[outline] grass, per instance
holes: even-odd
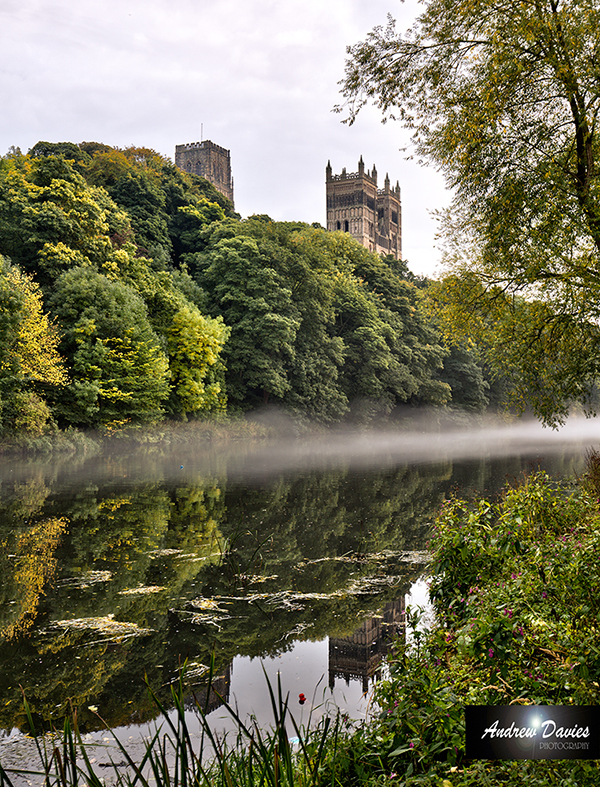
[[[37,752],[39,767],[26,769],[0,768],[0,787],[15,787],[25,779],[28,784],[42,784],[46,787],[102,787],[108,783],[117,787],[247,787],[276,787],[336,784],[335,765],[329,768],[332,780],[323,782],[323,770],[335,760],[337,741],[342,739],[343,718],[326,717],[317,725],[299,726],[290,712],[288,698],[283,696],[279,677],[274,688],[266,676],[274,723],[266,730],[260,728],[255,719],[243,720],[234,707],[222,699],[223,707],[234,719],[238,734],[232,742],[214,732],[208,720],[208,704],[212,689],[214,662],[211,666],[204,704],[194,697],[194,710],[200,721],[200,737],[192,735],[188,724],[189,704],[185,702],[185,664],[171,692],[173,709],[167,710],[149,686],[148,690],[160,713],[161,722],[152,737],[145,742],[145,754],[136,762],[115,734],[113,740],[120,759],[110,758],[111,768],[99,770],[78,729],[76,712],[66,720],[61,732],[43,733],[37,729],[25,698],[25,709]]]

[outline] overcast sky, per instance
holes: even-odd
[[[207,138],[231,151],[236,209],[244,216],[265,212],[275,219],[325,223],[325,167],[330,158],[334,173],[355,171],[361,154],[368,169],[375,163],[382,188],[386,171],[402,187],[404,254],[413,272],[434,274],[440,257],[434,239],[436,224],[429,214],[449,201],[439,174],[405,160],[406,133],[396,124],[382,124],[376,109],[365,110],[353,127],[344,126],[331,108],[341,100],[338,83],[343,78],[346,46],[363,39],[375,24],[385,24],[388,11],[399,20],[401,30],[409,27],[422,6],[414,0],[402,4],[397,0],[0,0],[0,155],[14,145],[26,152],[37,141],[97,141],[116,146],[147,146],[173,159],[175,145]]]

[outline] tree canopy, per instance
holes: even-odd
[[[206,296],[177,262],[178,251],[196,247],[198,230],[234,211],[226,199],[214,204],[205,196],[216,193],[209,182],[180,172],[167,160],[147,148],[131,148],[121,151],[96,143],[39,143],[25,157],[16,150],[0,160],[0,254],[6,255],[6,264],[0,256],[0,362],[0,405],[5,430],[21,425],[21,431],[38,432],[54,418],[62,425],[94,426],[155,420],[165,413],[182,419],[226,407],[220,352],[229,333],[223,324],[202,315]],[[57,327],[44,312],[44,298]],[[56,352],[59,341],[67,370]]]
[[[600,312],[600,191],[598,179],[600,86],[597,57],[600,49],[600,6],[596,0],[522,0],[506,3],[495,0],[430,0],[412,28],[402,36],[389,16],[387,27],[376,27],[363,42],[350,47],[343,89],[348,122],[352,122],[363,105],[372,100],[388,119],[397,119],[412,131],[415,153],[443,171],[455,194],[444,226],[453,262],[475,272],[486,290],[497,287],[497,292],[519,294],[519,309],[523,298],[546,305],[543,319],[518,324],[522,339],[516,368],[525,374],[530,350],[539,356],[539,334],[548,350],[566,360],[565,348],[559,347],[562,336],[585,332],[587,339],[580,351],[587,357],[577,370],[567,364],[555,364],[554,373],[566,396],[585,396],[600,371],[600,334],[595,326]],[[564,398],[545,398],[540,386],[532,402],[537,413],[550,421],[566,407]],[[548,374],[540,376],[539,385],[548,385]]]
[[[157,152],[141,147],[118,149],[99,143],[38,142],[26,156],[14,149],[0,161],[0,431],[36,434],[59,427],[117,428],[124,424],[151,423],[165,416],[183,420],[229,409],[244,412],[268,404],[280,406],[298,418],[331,423],[347,418],[364,423],[399,412],[399,406],[449,406],[481,411],[488,405],[477,357],[454,358],[424,307],[424,291],[404,263],[370,253],[348,234],[298,222],[276,222],[261,214],[241,221],[230,203],[202,178],[181,171]],[[457,362],[480,387],[475,397],[467,395],[457,380]],[[446,358],[455,368],[442,369]]]
[[[168,394],[168,362],[151,327],[143,300],[127,285],[110,279],[88,267],[75,267],[58,278],[50,304],[58,319],[63,335],[61,349],[70,362],[74,378],[56,406],[63,420],[83,426],[133,421],[146,422],[156,421],[163,411],[162,403]]]
[[[346,233],[332,233],[300,223],[274,222],[260,215],[241,222],[229,220],[210,224],[204,233],[203,250],[185,257],[191,271],[207,294],[209,312],[231,326],[231,339],[224,351],[227,367],[227,389],[231,402],[242,410],[273,403],[323,422],[337,421],[348,413],[362,421],[391,413],[399,404],[445,404],[451,399],[451,388],[438,378],[446,353],[435,330],[427,324],[417,288],[394,272],[387,263],[365,249]]]

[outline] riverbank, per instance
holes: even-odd
[[[179,421],[166,421],[154,426],[132,426],[122,425],[118,428],[90,431],[74,429],[60,430],[36,437],[18,436],[0,441],[0,456],[58,456],[78,453],[92,455],[116,447],[120,450],[141,447],[185,445],[191,443],[206,444],[269,438],[280,432],[283,426],[278,422],[273,424],[263,421],[231,416],[216,416],[211,418],[183,423]],[[293,429],[290,421],[287,429]]]
[[[277,407],[268,407],[243,413],[218,414],[190,420],[164,420],[153,425],[119,422],[97,429],[68,428],[63,430],[57,428],[35,436],[24,433],[13,433],[0,440],[0,456],[57,456],[79,453],[95,454],[112,447],[176,446],[191,444],[228,443],[241,440],[312,438],[330,435],[335,439],[349,435],[423,434],[436,435],[509,429],[511,425],[521,424],[526,431],[532,424],[539,429],[539,423],[516,418],[507,412],[497,415],[476,415],[443,407],[421,408],[407,408],[393,420],[379,419],[366,424],[350,420],[326,425],[293,414]]]

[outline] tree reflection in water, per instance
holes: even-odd
[[[35,716],[56,722],[71,707],[78,707],[81,731],[97,729],[100,721],[88,707],[98,707],[102,717],[111,727],[148,721],[157,712],[147,693],[144,676],[166,703],[182,661],[188,660],[190,689],[201,692],[204,673],[214,651],[221,690],[228,695],[231,663],[236,656],[273,657],[290,650],[294,642],[329,640],[329,681],[359,679],[364,690],[377,669],[393,635],[402,629],[403,597],[423,569],[423,557],[429,525],[444,497],[458,487],[483,491],[521,473],[528,460],[517,458],[461,463],[398,464],[362,472],[349,467],[301,469],[246,482],[229,477],[226,468],[213,472],[186,469],[179,479],[164,471],[168,459],[154,452],[147,460],[111,457],[88,464],[80,459],[49,466],[34,462],[21,471],[17,482],[7,470],[2,474],[0,536],[0,729],[27,728],[19,686],[23,687]],[[554,460],[559,473],[572,470],[572,456]]]

